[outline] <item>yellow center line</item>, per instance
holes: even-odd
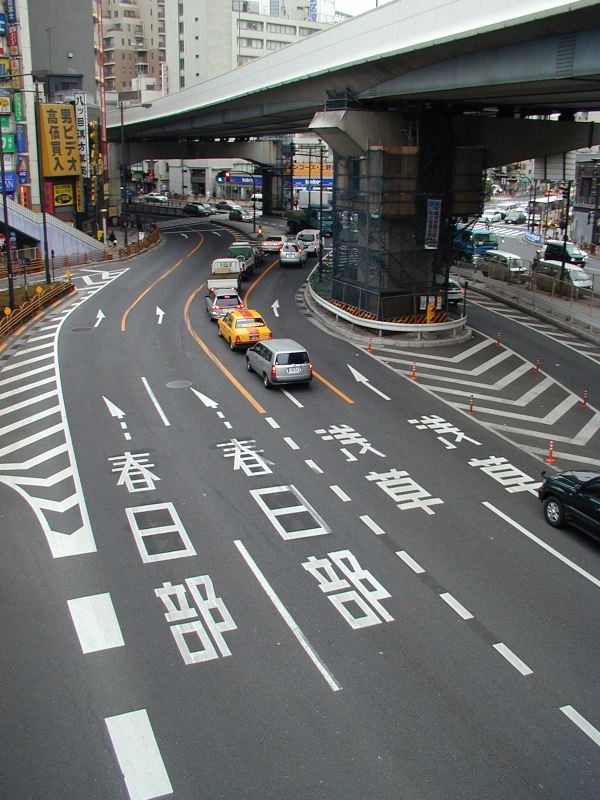
[[[126,329],[127,319],[130,313],[149,292],[160,282],[167,277],[180,266],[188,258],[195,254],[199,248],[203,245],[204,241],[202,234],[198,234],[200,241],[172,267],[160,276],[141,293],[125,311],[121,319],[121,331],[125,333]]]
[[[321,375],[313,369],[313,376],[316,378],[342,399],[349,404],[354,404],[353,400],[340,390],[338,389],[331,383]]]
[[[189,315],[189,311],[192,303],[197,295],[206,286],[203,282],[189,297],[185,304],[184,313],[184,319],[187,330],[192,337],[208,357],[223,374],[248,401],[260,415],[267,412],[244,387],[239,382],[233,375],[208,347],[205,342],[201,339],[192,327]]]

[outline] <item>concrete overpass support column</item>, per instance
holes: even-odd
[[[382,319],[414,322],[423,317],[428,299],[439,293],[438,285],[444,282],[450,259],[449,218],[458,213],[476,213],[481,202],[483,154],[473,162],[471,149],[464,153],[454,147],[450,114],[443,110],[425,112],[413,117],[403,117],[397,114],[346,110],[318,113],[310,126],[335,150],[332,299]]]

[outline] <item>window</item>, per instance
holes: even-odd
[[[300,27],[299,30],[299,36],[304,37],[308,36],[316,32],[316,30],[311,28],[306,28]]]
[[[251,20],[242,19],[238,19],[238,28],[241,30],[264,31],[264,23],[262,22]]]
[[[252,49],[263,49],[264,45],[262,39],[250,38],[238,37],[238,42],[239,46]]]
[[[266,50],[277,50],[288,45],[289,42],[278,41],[274,40],[267,40],[266,45]]]
[[[290,35],[295,36],[297,32],[295,26],[289,25],[285,25],[273,23],[267,23],[267,31],[269,32]]]

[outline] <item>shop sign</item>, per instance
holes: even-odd
[[[53,184],[53,199],[55,207],[70,206],[74,204],[74,193],[72,184],[67,183]]]
[[[88,118],[85,92],[74,91],[74,100],[78,147],[81,166],[81,174],[84,178],[89,177],[90,173],[89,154],[88,124]]]
[[[11,58],[10,63],[11,80],[13,88],[18,89],[22,89],[22,66],[20,60],[15,58]]]
[[[9,23],[17,23],[16,6],[16,0],[6,0],[5,5],[6,16]]]
[[[23,95],[19,92],[15,92],[13,95],[13,108],[15,120],[17,122],[22,122],[25,118],[24,114]]]
[[[15,25],[9,25],[7,32],[7,41],[12,55],[13,48],[18,51],[18,27]]]
[[[6,14],[2,13],[0,13],[0,35],[2,36],[6,36],[7,32],[7,19]]]
[[[19,155],[17,158],[17,171],[18,181],[20,185],[25,184],[29,182],[28,157]]]
[[[76,206],[76,211],[81,214],[84,210],[83,204],[83,200],[82,181],[80,180],[76,180],[75,186]]]
[[[0,175],[0,191],[5,191],[8,193],[14,193],[17,188],[17,182],[16,173],[13,171],[5,171],[4,177],[5,179],[3,187],[1,177]]]
[[[439,236],[441,216],[441,207],[442,203],[441,199],[427,198],[427,213],[424,245],[425,249],[437,249],[439,241]]]
[[[75,109],[69,104],[40,104],[40,135],[42,147],[42,157],[43,173],[44,177],[78,176],[82,173],[77,140],[77,131],[75,121]]]
[[[47,213],[54,214],[54,205],[53,184],[49,181],[44,181],[43,183],[44,205],[44,209]]]
[[[21,123],[15,125],[15,143],[17,152],[19,153],[28,152],[27,139],[27,129],[25,124]]]
[[[15,153],[15,135],[12,133],[8,133],[2,132],[1,136],[2,148],[3,153]]]

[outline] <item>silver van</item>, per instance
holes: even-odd
[[[483,275],[511,282],[525,282],[529,276],[529,269],[525,264],[523,258],[516,254],[504,251],[496,250],[488,251],[482,255],[479,264],[481,270]]]
[[[562,265],[561,261],[541,259],[534,266],[535,283],[538,288],[549,291],[554,291],[558,289],[560,285],[560,281]],[[575,296],[579,295],[580,290],[591,290],[593,287],[593,277],[581,267],[574,264],[565,263],[563,276],[565,285]]]
[[[262,379],[265,388],[269,389],[276,385],[294,383],[309,383],[312,379],[312,366],[309,355],[305,348],[294,340],[288,339],[274,339],[266,341],[258,342],[246,351],[246,365],[249,372],[255,371]]]

